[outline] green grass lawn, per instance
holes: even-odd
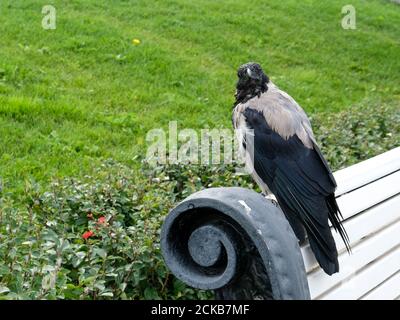
[[[6,190],[19,194],[26,180],[32,178],[46,185],[51,177],[80,176],[88,173],[103,160],[110,157],[134,167],[139,165],[137,158],[145,154],[145,132],[156,127],[167,127],[168,121],[177,120],[180,128],[229,127],[237,67],[251,60],[260,62],[272,80],[289,93],[311,114],[323,112],[334,113],[368,101],[392,104],[400,101],[400,6],[388,1],[351,1],[357,11],[357,30],[341,29],[341,8],[349,1],[255,1],[250,5],[248,1],[126,1],[85,0],[51,1],[57,10],[57,30],[43,30],[41,8],[50,1],[0,1],[0,175]],[[139,46],[132,43],[134,38],[141,39]]]

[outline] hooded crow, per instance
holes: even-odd
[[[328,164],[317,145],[309,120],[303,109],[299,106],[293,98],[273,84],[258,63],[248,63],[241,66],[238,70],[238,78],[235,104],[232,117],[233,125],[239,137],[241,145],[246,153],[252,152],[247,164],[251,166],[253,178],[265,194],[276,198],[298,239],[302,243],[307,235],[312,250],[319,264],[326,273],[330,275],[339,271],[338,254],[328,220],[339,233],[350,253],[349,239],[340,219],[342,217],[335,198],[336,183]],[[251,140],[248,135],[251,131]]]

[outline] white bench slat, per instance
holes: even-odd
[[[398,271],[400,264],[400,248],[399,246],[388,254],[377,260],[350,279],[352,281],[346,281],[323,296],[322,299],[336,300],[340,299],[345,300],[353,300],[357,299],[384,281]]]
[[[338,196],[367,184],[400,169],[400,147],[399,147],[367,160],[338,171],[333,174],[337,182],[338,187],[335,195]]]
[[[400,271],[399,271],[394,275],[388,279],[377,287],[372,290],[360,299],[363,300],[393,300],[397,298],[400,294]]]
[[[395,221],[400,218],[400,194],[395,197],[388,200],[366,211],[362,214],[344,222],[344,226],[348,233],[351,246],[353,246],[363,238],[391,224]],[[301,248],[307,273],[318,266],[317,262],[308,244]],[[344,252],[345,248],[344,244],[339,234],[332,230],[333,235],[337,246],[338,252]]]
[[[381,179],[349,193],[336,198],[344,219],[347,219],[358,213],[371,207],[376,204],[381,202],[399,193],[400,193],[400,171],[397,171]]]
[[[383,254],[391,250],[395,247],[400,244],[400,221],[397,222],[367,238],[354,247],[351,255],[344,253],[339,256],[339,263],[341,267],[340,272],[330,276],[326,275],[320,267],[308,274],[308,280],[310,289],[311,297],[316,298],[331,288]]]

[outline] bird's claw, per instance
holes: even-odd
[[[267,199],[271,201],[273,205],[275,205],[277,207],[279,206],[278,202],[275,196],[272,194],[265,195],[264,193],[261,194]]]
[[[279,205],[277,201],[273,199],[269,199],[272,203],[274,206],[279,207]]]

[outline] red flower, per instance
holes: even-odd
[[[106,218],[103,216],[102,216],[98,218],[98,224],[105,224],[106,222]]]
[[[87,239],[95,234],[94,233],[93,231],[86,231],[82,236],[83,239]]]

